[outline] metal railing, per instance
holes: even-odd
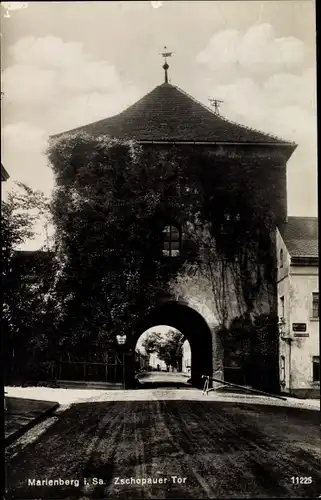
[[[211,377],[203,374],[202,379],[205,379],[205,381],[202,393],[208,395],[208,392],[213,391],[214,391],[218,388],[210,388],[210,381],[213,381],[223,385],[234,387],[240,389],[247,391],[251,393],[263,395],[275,398],[286,401],[288,399],[287,398],[255,389],[240,385],[231,383],[217,378],[215,377]]]
[[[78,361],[59,361],[57,368],[57,380],[83,381],[102,382],[118,382],[122,380],[123,363],[113,363]]]

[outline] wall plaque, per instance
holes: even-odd
[[[292,327],[293,332],[306,332],[306,323],[294,323],[293,322]]]

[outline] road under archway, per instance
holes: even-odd
[[[133,354],[139,337],[147,330],[158,325],[167,325],[178,330],[188,339],[191,349],[191,382],[194,387],[202,387],[203,384],[202,375],[206,374],[213,375],[213,357],[212,336],[211,331],[207,323],[201,315],[195,310],[187,305],[172,301],[174,302],[168,302],[154,309],[154,310],[140,319],[129,338],[127,347],[128,353],[126,360],[126,387],[131,388],[135,386]]]

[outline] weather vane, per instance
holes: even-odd
[[[164,52],[161,53],[161,54],[164,58],[164,63],[163,68],[165,71],[165,83],[168,83],[168,70],[169,66],[167,62],[167,57],[171,57],[174,52],[168,52],[166,46],[164,46]]]
[[[219,108],[220,104],[224,102],[225,101],[217,99],[211,98],[208,99],[210,103],[214,108],[214,112],[217,114],[221,114],[219,112]]]

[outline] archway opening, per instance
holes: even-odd
[[[134,353],[139,339],[143,333],[160,325],[166,325],[166,328],[177,330],[187,339],[190,346],[190,364],[187,364],[190,368],[189,376],[192,386],[200,388],[204,385],[202,375],[213,375],[213,344],[211,331],[205,319],[195,310],[186,304],[175,301],[169,301],[157,307],[140,319],[137,323],[135,329],[130,337],[130,345],[127,347]],[[127,387],[135,387],[135,359],[132,355],[132,363],[127,365]]]
[[[190,343],[183,333],[176,329],[167,325],[157,325],[145,331],[138,339],[135,350],[135,374],[139,387],[174,387],[178,388],[183,387],[190,387],[191,355]]]

